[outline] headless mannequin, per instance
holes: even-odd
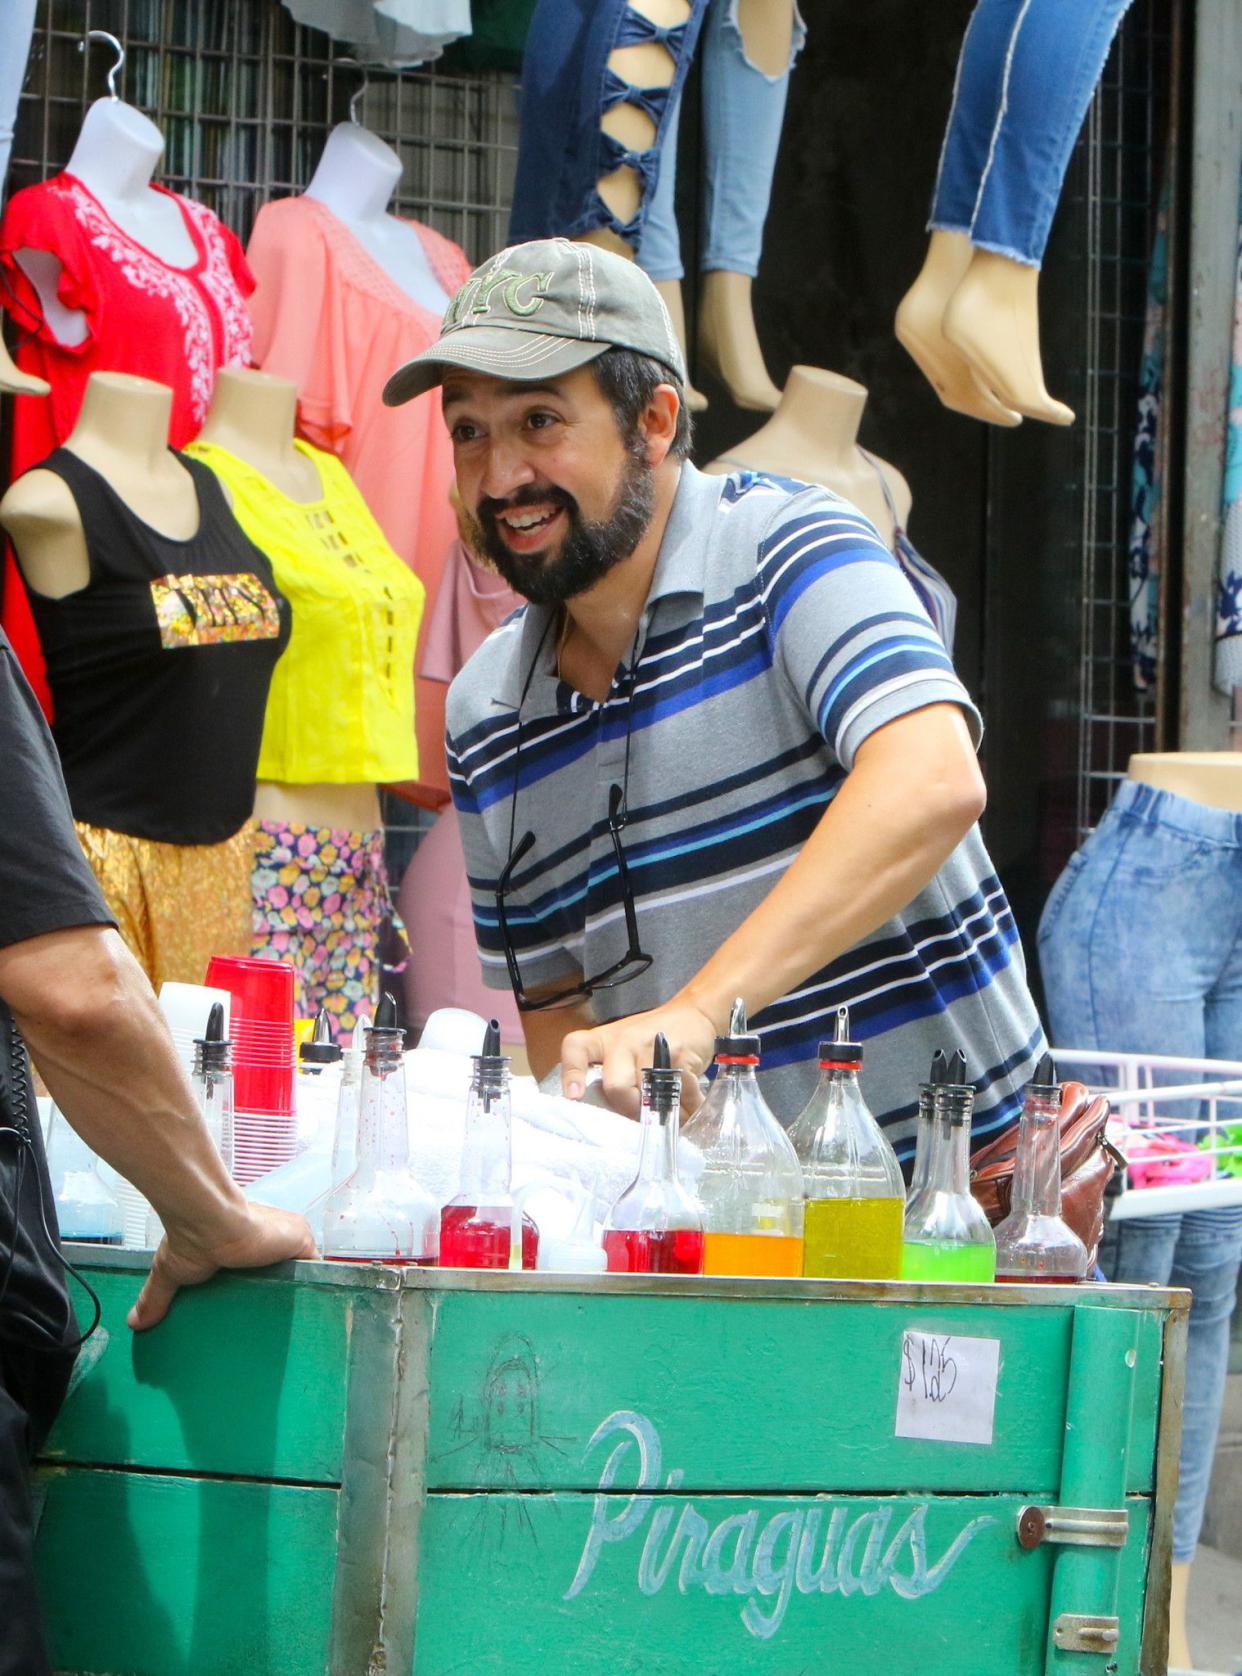
[[[699,303],[698,346],[704,363],[726,386],[735,404],[745,410],[772,412],[781,396],[767,371],[754,322],[751,275],[716,269],[703,274]],[[738,23],[749,61],[766,74],[778,75],[789,64],[794,28],[794,0],[738,0]],[[658,42],[616,49],[609,57],[609,67],[631,85],[645,88],[670,86],[675,68],[669,52]],[[647,150],[655,140],[656,129],[649,115],[624,101],[612,107],[601,119],[601,129],[633,151]],[[624,165],[597,183],[600,195],[617,219],[627,223],[640,207],[640,180],[633,169]],[[685,0],[638,0],[635,8],[662,26],[680,23],[690,14]],[[679,281],[657,281],[682,345],[686,349],[685,314]],[[632,258],[633,250],[610,229],[598,229],[582,236],[584,240]],[[697,412],[708,404],[700,392],[688,389],[688,406]]]
[[[225,449],[258,471],[289,499],[304,503],[322,500],[323,486],[313,461],[294,447],[297,391],[296,383],[254,370],[223,368],[218,375],[212,404],[199,439]],[[374,832],[381,824],[377,787],[368,783],[285,783],[259,780],[256,790],[255,813],[256,819],[358,832]]]
[[[162,535],[178,540],[190,540],[199,528],[200,510],[193,478],[167,445],[173,395],[168,387],[134,375],[107,372],[90,375],[77,422],[63,446],[104,476],[132,512]],[[36,468],[19,478],[0,501],[0,524],[11,537],[26,584],[40,594],[59,599],[86,586],[91,578],[86,540],[78,508],[67,484],[56,474]]]
[[[1242,814],[1242,752],[1207,752],[1140,753],[1130,756],[1126,776],[1132,780],[1209,807]],[[1193,1667],[1187,1628],[1187,1606],[1192,1562],[1173,1562],[1169,1616],[1169,1666],[1187,1671]]]
[[[1242,813],[1242,752],[1187,752],[1134,754],[1128,761],[1127,778],[1210,807]]]
[[[410,298],[424,308],[440,316],[450,300],[432,272],[423,244],[413,225],[386,211],[402,173],[402,162],[394,150],[353,120],[338,124],[330,134],[305,195],[325,205],[351,231],[372,258]]]
[[[65,172],[82,182],[121,229],[170,266],[191,268],[198,260],[198,249],[176,199],[151,188],[151,178],[165,144],[158,127],[140,112],[116,98],[103,97],[90,106]],[[46,321],[60,343],[70,347],[83,342],[88,334],[85,313],[65,307],[56,294],[61,265],[54,252],[27,249],[16,252],[16,258],[38,293]]]
[[[880,478],[888,488],[903,528],[908,518],[913,498],[907,483],[893,465],[864,454],[856,440],[868,393],[863,386],[839,374],[814,367],[794,366],[775,413],[756,433],[704,468],[710,474],[725,474],[739,464],[824,486],[848,500],[869,518],[884,539],[891,543],[894,532],[893,519]]]
[[[1038,269],[991,251],[976,249],[962,232],[933,231],[921,272],[899,305],[895,323],[896,334],[948,408],[1001,426],[1014,426],[1025,416],[1061,426],[1073,423],[1074,411],[1048,394],[1043,378],[1038,321]]]

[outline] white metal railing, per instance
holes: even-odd
[[[1131,1163],[1125,1172],[1122,1193],[1111,1202],[1113,1220],[1242,1203],[1242,1062],[1081,1048],[1052,1049],[1059,1071],[1108,1096],[1115,1114],[1109,1137]],[[1145,1179],[1144,1164],[1149,1171],[1204,1172],[1200,1180],[1171,1180],[1158,1186]],[[1143,1155],[1146,1149],[1168,1149],[1171,1164],[1162,1167]],[[1171,1106],[1192,1104],[1196,1110],[1171,1111]]]

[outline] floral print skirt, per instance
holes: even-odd
[[[253,956],[286,961],[295,971],[295,1008],[299,1017],[313,1016],[321,1006],[328,1010],[335,1039],[356,1027],[360,1009],[373,1013],[380,967],[380,942],[386,923],[394,918],[388,892],[382,830],[355,832],[265,820],[259,823],[253,877]]]

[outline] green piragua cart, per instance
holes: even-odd
[[[146,1259],[105,1250],[88,1267],[104,1303],[104,1328],[46,1452],[39,1551],[57,1670],[113,1676],[480,1676],[1044,1676],[1162,1676],[1187,1295],[1144,1288],[978,1287],[462,1274],[317,1263],[229,1278],[183,1296],[161,1330],[135,1339],[123,1325]]]

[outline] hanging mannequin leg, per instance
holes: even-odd
[[[943,338],[963,355],[979,379],[1005,404],[1024,416],[1063,426],[1073,424],[1074,411],[1047,392],[1042,369],[1038,312],[1039,269],[989,250],[975,250],[968,269],[943,312]]]
[[[754,322],[751,294],[761,255],[762,238],[786,102],[789,73],[804,34],[792,0],[711,0],[703,40],[703,84],[706,157],[704,267],[699,317],[699,348],[705,365],[726,385],[736,406],[753,411],[774,411],[781,394],[767,371]]]
[[[624,232],[637,224],[649,186],[639,162],[656,148],[662,126],[654,110],[677,78],[678,59],[661,38],[613,48],[607,59],[607,69],[641,96],[610,104],[600,119],[600,131],[619,147],[627,159],[597,180],[596,189],[614,225],[595,228],[581,235],[581,240],[632,258],[636,245]],[[631,0],[630,9],[663,31],[685,25],[692,15],[688,0]]]
[[[1071,152],[1102,70],[1115,32],[1130,0],[979,0],[965,42],[931,225],[968,234],[976,253],[944,313],[943,337],[966,356],[979,378],[1008,407],[1027,416],[1063,426],[1073,422],[1073,411],[1049,395],[1042,372],[1038,312],[1038,273]],[[966,221],[960,201],[975,185]]]
[[[933,231],[922,270],[898,307],[895,322],[895,334],[948,409],[1009,429],[1021,423],[1021,415],[996,398],[981,379],[965,353],[947,339],[943,327],[945,308],[970,266],[974,252],[966,233]]]
[[[652,280],[665,302],[687,366],[689,362],[682,288],[684,273],[675,205],[676,191],[677,153],[680,131],[681,101],[679,96],[669,111],[665,135],[660,151],[656,185],[648,200],[637,255],[639,264]],[[704,395],[688,383],[685,392],[687,406],[691,412],[702,412],[708,405]]]

